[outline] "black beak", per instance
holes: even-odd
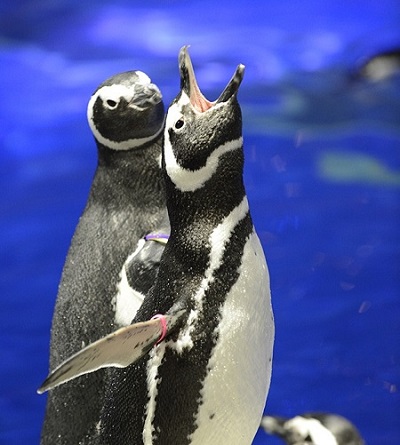
[[[240,63],[236,69],[236,70],[231,79],[217,100],[216,103],[226,102],[233,96],[237,94],[240,85],[243,79],[244,75],[245,66],[241,64]]]
[[[227,102],[232,96],[236,95],[244,75],[244,65],[240,64],[237,68],[232,78],[219,97],[215,102],[211,102],[204,97],[199,88],[197,82],[188,50],[189,46],[185,46],[180,50],[179,57],[179,65],[181,80],[181,90],[184,91],[189,98],[192,106],[197,109],[197,111],[202,112],[206,111],[214,105],[218,103]]]

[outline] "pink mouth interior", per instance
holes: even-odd
[[[210,102],[212,101],[207,100],[201,92],[198,86],[193,70],[190,77],[190,101],[192,105],[196,110],[200,112],[204,112],[208,110],[213,106],[215,102]]]

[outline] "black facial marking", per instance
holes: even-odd
[[[116,142],[121,142],[132,139],[143,138],[153,135],[160,129],[164,121],[164,107],[162,102],[142,110],[138,110],[130,106],[126,99],[121,97],[118,104],[115,100],[106,100],[111,107],[105,107],[101,98],[98,97],[93,106],[93,121],[97,129],[102,136],[107,139]],[[116,105],[113,109],[114,103]]]
[[[218,147],[229,141],[238,139],[241,135],[242,131],[242,121],[240,108],[235,98],[232,102],[215,109],[212,108],[206,112],[199,114],[195,113],[189,105],[184,105],[182,111],[185,117],[184,123],[185,129],[179,119],[175,124],[175,127],[169,129],[169,136],[175,158],[180,166],[193,171],[205,166],[208,158]],[[181,131],[174,131],[178,128]]]

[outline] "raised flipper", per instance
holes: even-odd
[[[101,368],[112,367],[117,367],[121,368],[126,367],[138,360],[150,350],[152,346],[161,341],[167,335],[171,333],[182,318],[185,313],[184,309],[177,311],[171,311],[171,315],[158,315],[154,317],[149,321],[136,323],[122,328],[91,344],[75,354],[64,362],[52,372],[49,375],[37,391],[40,394],[61,384],[71,380],[79,376],[93,372]]]

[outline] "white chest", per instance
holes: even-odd
[[[218,341],[209,363],[209,372],[204,383],[203,398],[196,421],[198,427],[191,438],[191,445],[229,445],[233,443],[239,445],[250,445],[260,423],[270,383],[274,334],[274,324],[270,298],[269,277],[264,255],[257,235],[253,232],[245,246],[239,279],[230,291],[222,310],[222,318],[218,328]]]

